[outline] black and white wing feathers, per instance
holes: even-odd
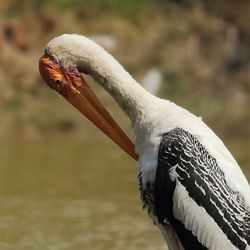
[[[209,241],[216,240],[217,235],[222,234],[226,242],[224,246],[231,246],[232,249],[250,249],[250,211],[243,198],[239,193],[232,190],[228,185],[224,174],[218,165],[215,158],[211,156],[195,136],[180,128],[177,128],[163,135],[159,148],[158,163],[155,182],[155,212],[161,224],[170,222],[174,228],[185,249],[203,249],[203,247],[209,247],[214,246],[218,243]],[[187,209],[184,204],[183,197],[193,206],[192,211],[204,211],[205,216],[196,219],[194,215],[189,214],[191,210]],[[206,228],[212,228],[211,237],[205,236],[202,232],[202,226],[212,220],[211,226],[206,225]],[[188,216],[193,217],[190,223]],[[181,198],[182,201],[178,203]],[[191,225],[192,223],[198,225]],[[213,233],[215,236],[213,240]]]

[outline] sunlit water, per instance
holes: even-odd
[[[152,224],[145,211],[142,211],[137,188],[135,163],[114,147],[109,144],[92,145],[88,143],[82,144],[60,144],[55,143],[39,145],[2,145],[0,151],[0,250],[17,249],[33,250],[40,249],[62,250],[67,249],[91,249],[104,250],[108,249],[145,250],[166,249],[165,244],[158,230]],[[238,159],[245,166],[244,170],[249,177],[249,159],[246,152],[245,156],[241,149],[247,146],[236,142],[231,148],[237,152]]]

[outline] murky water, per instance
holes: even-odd
[[[137,189],[135,162],[131,160],[118,149],[114,148],[110,145],[92,145],[56,144],[50,145],[2,145],[0,152],[0,250],[17,249],[33,250],[40,249],[62,250],[67,249],[96,249],[100,250],[113,249],[166,249],[165,244],[160,234],[147,217],[146,212],[142,211]]]
[[[62,144],[49,144],[29,145],[22,144],[12,145],[1,145],[0,152],[0,250],[7,250],[12,249],[23,250],[49,249],[53,250],[76,249],[91,249],[104,250],[108,249],[145,250],[166,249],[165,243],[157,229],[147,217],[146,211],[142,211],[137,188],[135,163],[125,155],[110,144],[91,145],[91,143],[79,144],[66,143]],[[247,145],[236,143],[230,147],[237,152],[238,160],[246,166],[244,170],[250,178],[249,156],[240,150]]]

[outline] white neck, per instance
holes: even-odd
[[[89,74],[101,85],[105,88],[108,93],[110,93],[120,106],[125,112],[133,123],[144,114],[144,111],[152,107],[152,103],[156,98],[139,85],[131,76],[111,55],[98,45],[86,37],[78,35],[69,35],[65,34],[52,40],[46,47],[46,52],[53,56],[56,59],[65,67],[76,66],[81,72]]]

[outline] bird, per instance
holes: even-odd
[[[165,100],[155,96],[144,89],[121,65],[114,57],[100,46],[85,36],[74,34],[63,34],[51,40],[46,46],[44,52],[39,61],[39,68],[41,76],[49,86],[60,94],[98,127],[137,162],[138,170],[138,187],[143,206],[147,211],[154,224],[159,228],[169,249],[185,249],[190,250],[211,249],[215,250],[230,249],[250,250],[250,189],[249,184],[241,169],[234,158],[219,137],[203,122],[202,118],[195,115],[169,100]],[[89,75],[111,95],[129,118],[135,142],[134,144],[117,124],[96,96],[84,77],[85,74]]]

